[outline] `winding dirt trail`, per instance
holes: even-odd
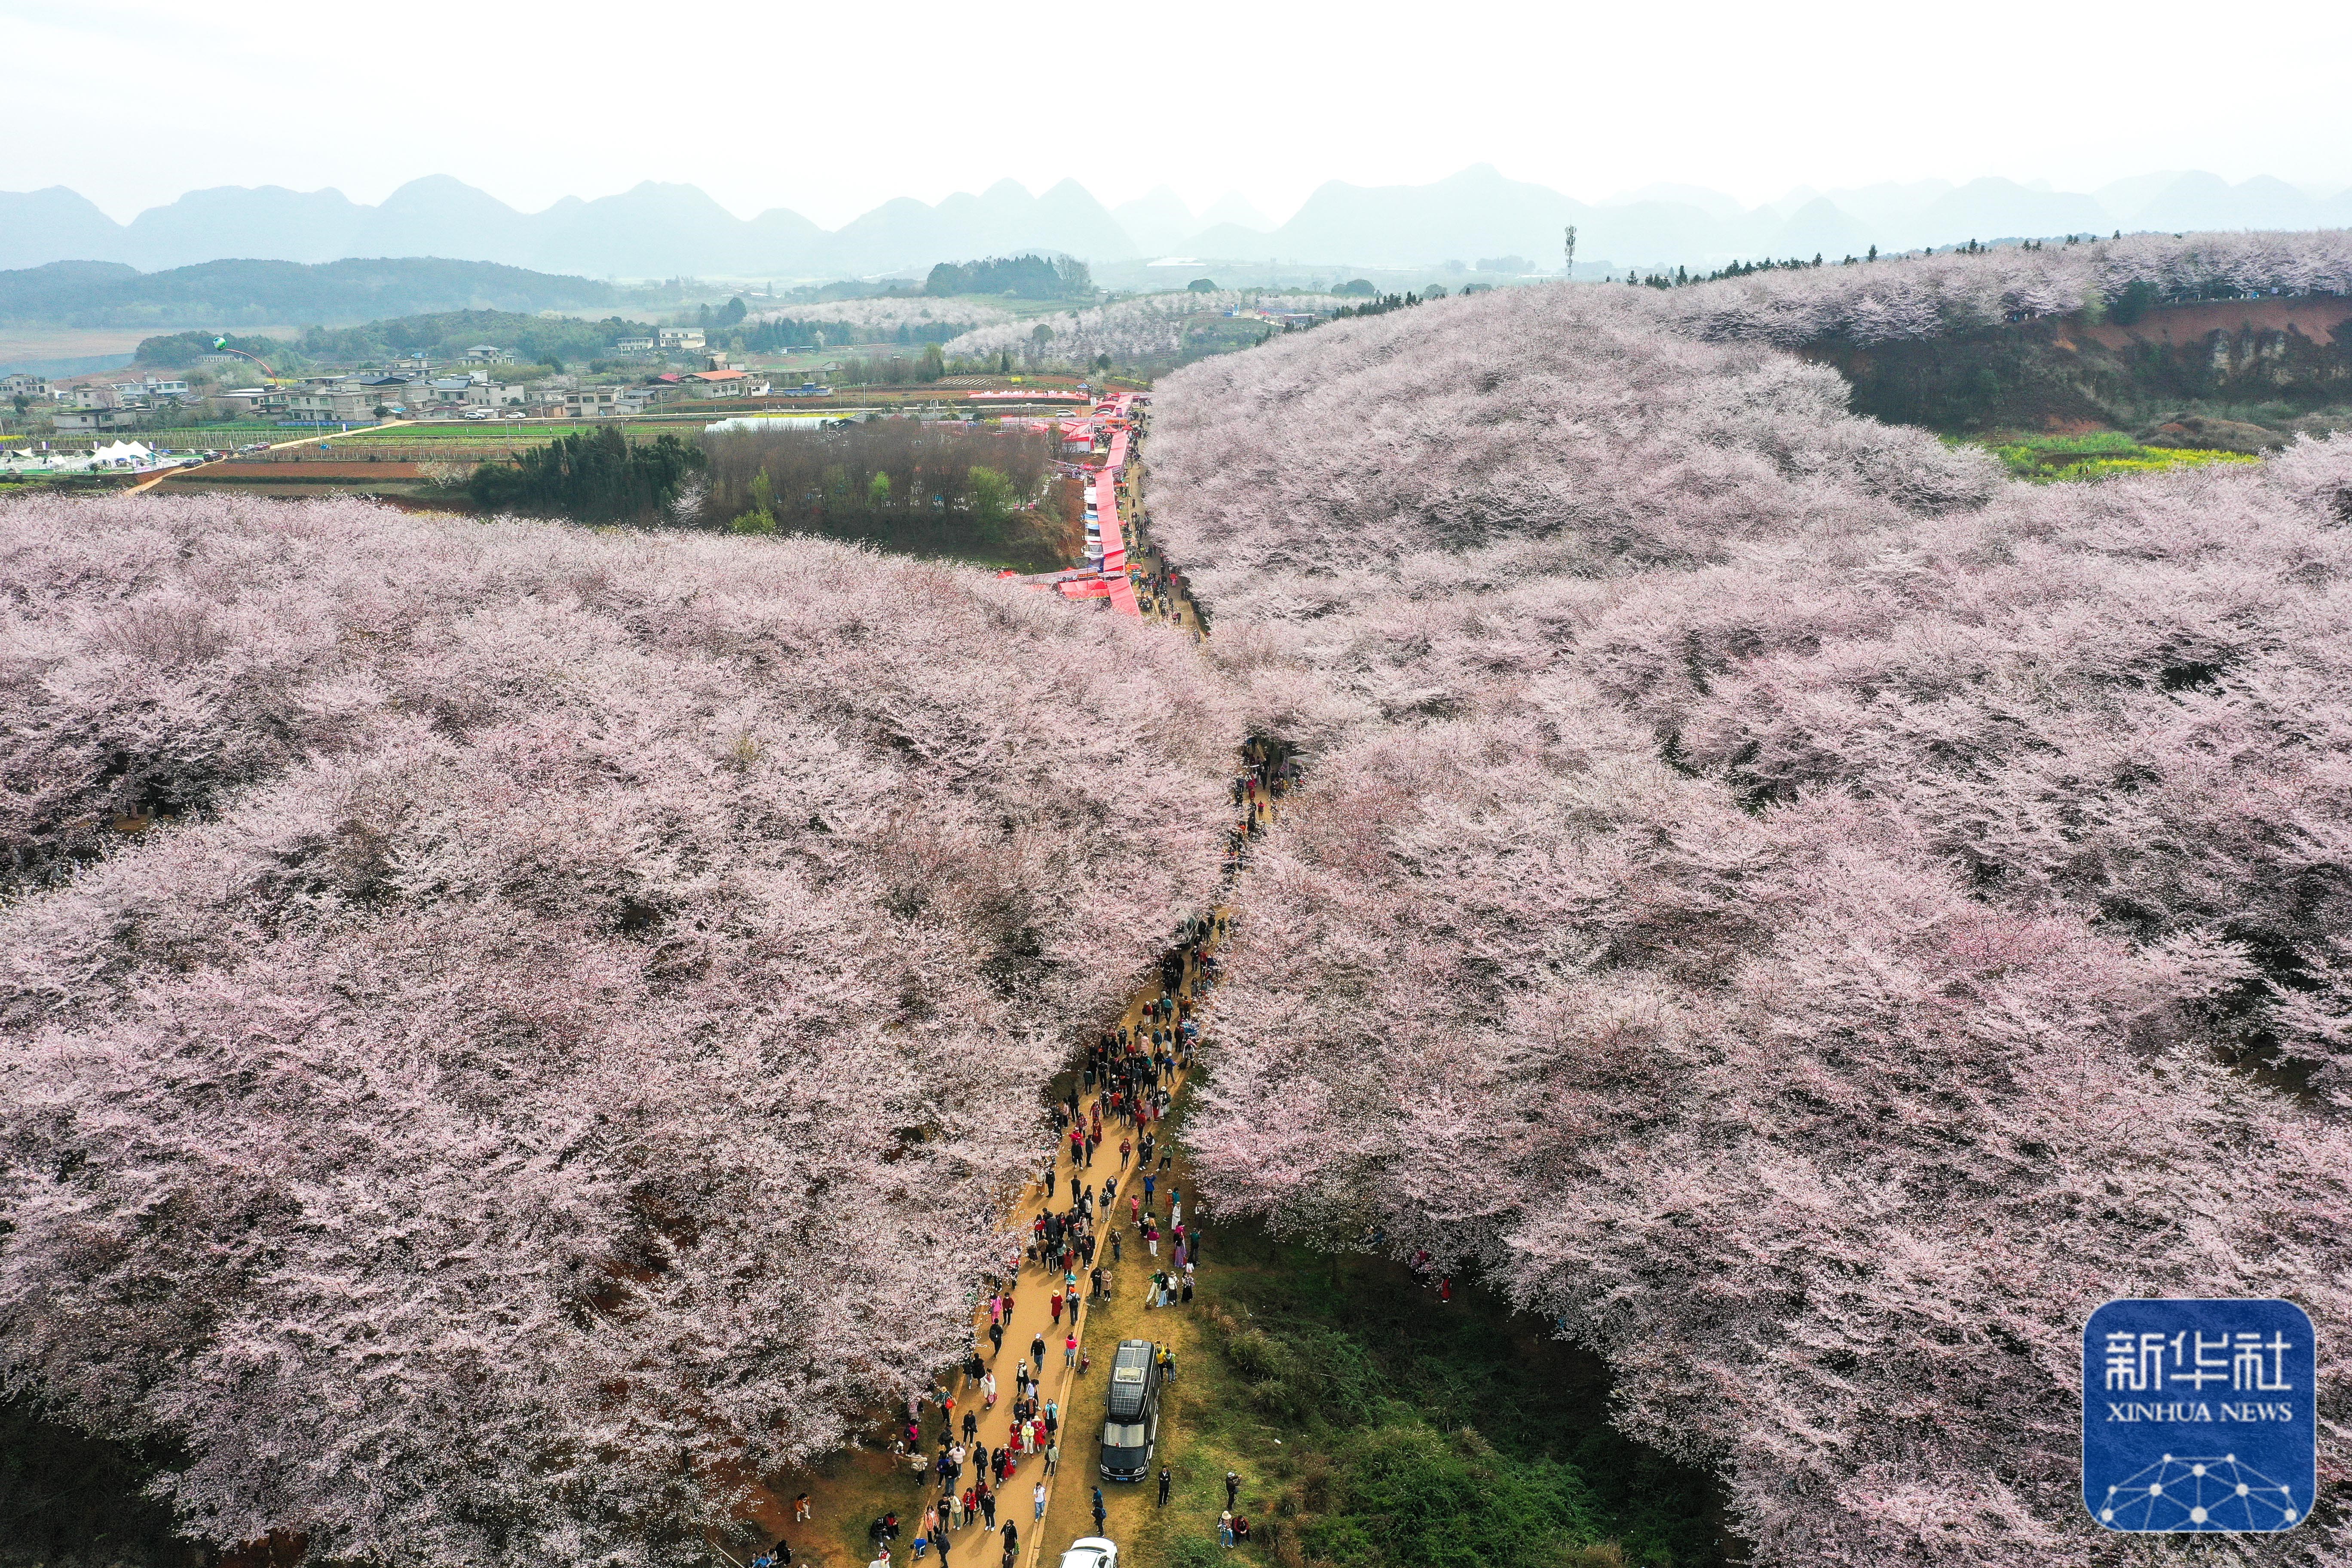
[[[1044,1338],[1043,1394],[1059,1406],[1064,1454],[1059,1474],[1048,1476],[1042,1454],[1024,1454],[1000,1489],[997,1525],[1010,1519],[1017,1525],[1021,1568],[1039,1563],[1047,1533],[1037,1523],[1033,1488],[1042,1480],[1047,1487],[1047,1522],[1063,1489],[1075,1489],[1082,1514],[1094,1483],[1102,1387],[1115,1342],[1095,1341],[1096,1303],[1083,1300],[1076,1318],[1055,1320],[1049,1305],[1063,1276],[1024,1257],[1002,1349],[992,1352],[985,1308],[974,1317],[975,1340],[1000,1387],[994,1408],[982,1407],[981,1390],[960,1373],[950,1377],[959,1429],[964,1411],[979,1407],[978,1440],[993,1453],[1010,1442],[1015,1369],[1030,1359],[1034,1340]],[[775,1478],[759,1497],[752,1516],[761,1528],[792,1542],[796,1563],[849,1568],[868,1562],[866,1526],[885,1510],[898,1512],[902,1532],[891,1553],[897,1568],[908,1564],[922,1510],[943,1497],[927,1468],[919,1479],[909,1460],[871,1453],[853,1456],[839,1474],[794,1473]],[[1050,1205],[1066,1208],[1074,1181],[1116,1184],[1111,1200],[1097,1209],[1098,1258],[1116,1299],[1139,1298],[1155,1263],[1134,1233],[1128,1205],[1140,1194],[1142,1166],[1137,1158],[1121,1163],[1117,1144],[1141,1135],[1112,1117],[1100,1093],[1082,1098],[1082,1111],[1104,1110],[1104,1140],[1091,1164],[1074,1163],[1066,1141],[1056,1147],[1051,1199],[1042,1180],[1031,1184],[1011,1221],[1023,1232]],[[945,1568],[1003,1568],[997,1531],[980,1521],[950,1532]],[[1132,1030],[1144,1024],[1147,1006],[1170,993],[1156,977],[1132,995],[1116,1026]],[[1064,1341],[1073,1323],[1093,1368],[1083,1375],[1065,1363]],[[1194,970],[1189,965],[1174,996],[1200,1016]],[[1168,1229],[1169,1189],[1163,1175],[1153,1199],[1164,1232]],[[799,1524],[792,1520],[793,1500],[803,1492],[811,1500],[813,1518]],[[1181,1093],[1188,1075],[1181,1068],[1166,1081],[1172,1097]],[[1126,1256],[1113,1262],[1109,1237],[1118,1231]],[[1173,1241],[1164,1233],[1158,1264],[1166,1262]],[[927,1409],[923,1426],[928,1438],[937,1417]],[[1055,1554],[1068,1543],[1056,1538]]]
[[[1097,1304],[1083,1300],[1077,1316],[1055,1321],[1049,1307],[1063,1276],[1024,1258],[1002,1346],[992,1354],[985,1303],[974,1317],[974,1340],[1000,1387],[994,1408],[985,1408],[981,1389],[959,1371],[949,1377],[958,1430],[967,1409],[979,1413],[978,1440],[993,1454],[1010,1442],[1015,1373],[1040,1336],[1045,1341],[1041,1394],[1058,1406],[1063,1453],[1056,1473],[1048,1475],[1044,1454],[1024,1454],[998,1493],[994,1527],[979,1519],[949,1531],[947,1548],[924,1557],[925,1568],[1003,1568],[1000,1530],[1009,1519],[1018,1528],[1018,1568],[1034,1568],[1050,1549],[1055,1559],[1076,1535],[1093,1533],[1089,1507],[1098,1478],[1097,1455],[1103,1386],[1117,1340],[1094,1333]],[[924,1509],[944,1501],[934,1474],[915,1458],[862,1450],[835,1456],[822,1465],[773,1476],[755,1489],[749,1520],[772,1542],[789,1541],[795,1568],[858,1568],[875,1558],[868,1526],[886,1512],[897,1513],[901,1531],[888,1550],[893,1568],[908,1568]],[[1141,1134],[1113,1118],[1102,1093],[1084,1097],[1081,1114],[1102,1109],[1105,1138],[1091,1164],[1074,1163],[1066,1139],[1055,1149],[1051,1196],[1040,1171],[1009,1220],[1023,1234],[1048,1206],[1067,1209],[1075,1181],[1116,1184],[1112,1198],[1097,1209],[1098,1258],[1117,1302],[1140,1300],[1153,1268],[1167,1262],[1173,1240],[1168,1226],[1170,1187],[1163,1174],[1152,1199],[1163,1231],[1159,1258],[1146,1253],[1129,1215],[1143,1182],[1139,1160],[1120,1161],[1117,1145]],[[1206,628],[1179,578],[1147,616],[1200,640]],[[1157,973],[1133,993],[1113,1029],[1143,1026],[1148,1007],[1171,994]],[[1142,508],[1132,521],[1137,573],[1149,580],[1170,565],[1145,535]],[[1204,1017],[1207,1001],[1197,970],[1188,963],[1172,995],[1192,1017]],[[1236,831],[1245,833],[1253,812],[1270,823],[1275,804],[1254,785],[1234,816]],[[1083,1374],[1065,1363],[1065,1337],[1075,1329],[1091,1370]],[[1164,1081],[1174,1102],[1189,1075],[1181,1068]],[[935,1430],[936,1407],[927,1407],[923,1426],[927,1440]],[[1118,1232],[1127,1256],[1114,1262],[1110,1237]],[[795,1501],[805,1495],[810,1518],[794,1520]],[[1213,923],[1229,913],[1223,902],[1208,912]],[[1139,496],[1144,473],[1139,457],[1133,483]],[[1213,954],[1223,940],[1213,934],[1203,948]],[[1047,1489],[1042,1509],[1034,1499],[1040,1482]],[[1152,1482],[1123,1489],[1150,1494]]]

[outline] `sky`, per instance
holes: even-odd
[[[196,187],[272,184],[376,202],[411,177],[447,173],[527,211],[656,179],[697,184],[741,216],[784,205],[831,228],[894,195],[930,201],[1010,177],[1038,192],[1069,177],[1113,205],[1165,183],[1199,209],[1233,189],[1279,222],[1323,181],[1420,184],[1479,163],[1590,201],[1659,181],[1707,186],[1758,205],[1794,188],[1995,174],[2079,191],[2156,169],[2207,169],[2234,181],[2265,174],[2329,192],[2352,185],[2351,5],[2286,0],[2227,26],[2212,5],[1987,0],[1965,8],[1885,4],[1491,4],[1465,8],[1138,0],[1109,7],[711,0],[677,8],[602,4],[375,8],[245,0],[231,7],[167,0],[0,0],[12,143],[0,188],[73,187],[120,220]]]

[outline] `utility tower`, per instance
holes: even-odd
[[[1566,226],[1564,236],[1564,259],[1563,279],[1571,279],[1577,238],[1577,226],[1570,225]]]

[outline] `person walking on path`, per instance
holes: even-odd
[[[1034,1338],[1031,1353],[1040,1373],[1042,1373],[1045,1352],[1044,1333],[1041,1330]]]
[[[1042,1521],[1045,1510],[1047,1499],[1047,1489],[1041,1479],[1034,1486],[1033,1491],[1034,1509],[1034,1519]]]
[[[1052,1476],[1057,1473],[1060,1450],[1058,1439],[1049,1442],[1045,1451],[1045,1475]]]

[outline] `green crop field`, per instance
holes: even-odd
[[[2233,452],[2143,446],[2121,433],[2105,432],[2081,436],[2034,437],[1990,447],[2013,475],[2038,482],[2068,482],[2097,479],[2126,473],[2258,461],[2256,457]]]

